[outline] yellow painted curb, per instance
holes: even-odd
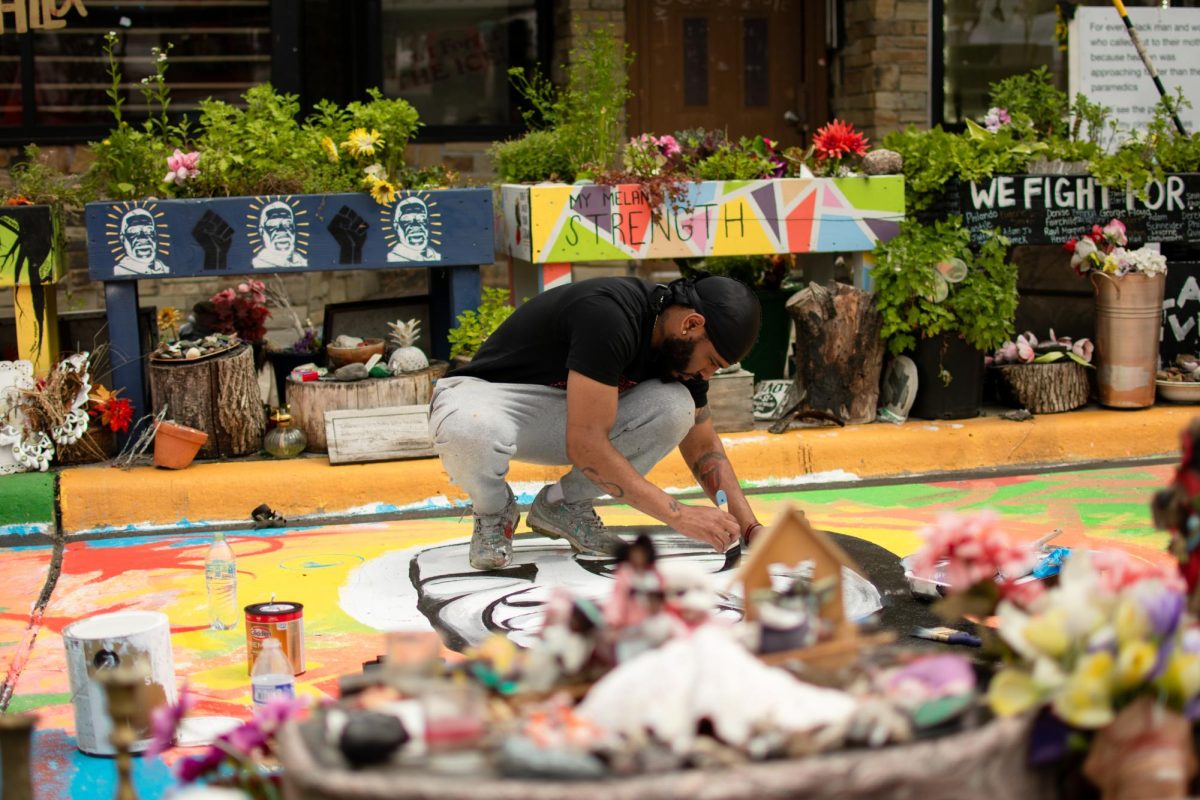
[[[779,436],[760,431],[724,435],[725,445],[741,481],[754,485],[789,485],[817,478],[852,480],[995,468],[1062,464],[1176,455],[1181,432],[1198,410],[1188,406],[1160,406],[1138,411],[1087,410],[1012,422],[993,417],[944,422],[910,421],[902,425],[876,424],[836,428],[803,428]],[[257,460],[196,464],[180,472],[144,467],[126,471],[105,467],[80,467],[63,470],[60,480],[61,527],[65,533],[249,519],[252,509],[264,502],[289,519],[361,512],[379,504],[395,507],[433,507],[439,497],[452,502],[466,499],[447,479],[438,459],[332,466],[321,456],[284,461]],[[682,489],[695,486],[693,477],[676,452],[656,467],[649,477],[658,486]],[[565,470],[515,463],[508,477],[512,483],[545,483],[554,480]]]

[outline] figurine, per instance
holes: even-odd
[[[655,605],[660,606],[663,598],[663,579],[656,565],[657,555],[652,540],[644,532],[619,552],[617,558],[618,562],[614,575],[614,588],[604,608],[605,623],[613,630],[639,625],[652,615]]]

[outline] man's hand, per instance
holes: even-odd
[[[741,530],[738,522],[734,516],[718,508],[672,503],[678,507],[669,522],[672,528],[688,537],[710,544],[719,552],[724,552],[740,540]]]

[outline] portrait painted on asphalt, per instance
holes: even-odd
[[[168,229],[160,221],[164,214],[152,203],[115,203],[106,216],[110,219],[105,223],[108,243],[115,261],[114,276],[137,276],[165,275],[170,273],[170,267],[162,258],[170,255],[170,242]]]
[[[427,193],[422,196],[411,194],[398,198],[394,206],[384,206],[381,211],[384,222],[385,238],[388,248],[387,261],[391,263],[440,261],[442,257],[437,247],[441,246],[441,214],[436,210],[437,204]]]
[[[254,253],[251,263],[254,268],[304,267],[308,265],[308,223],[304,218],[308,213],[289,197],[275,198],[258,198],[250,204],[251,213],[247,214],[247,224],[251,248]]]

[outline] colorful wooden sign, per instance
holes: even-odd
[[[902,175],[844,178],[783,179],[691,183],[684,198],[666,204],[653,215],[646,190],[641,185],[504,185],[501,190],[503,224],[508,255],[536,264],[570,262],[788,253],[868,251],[896,234],[904,213],[904,185]]]
[[[220,198],[184,200],[150,200],[92,203],[86,209],[90,276],[101,281],[345,269],[465,266],[493,262],[492,193],[484,188],[401,192],[392,204],[378,205],[366,193]]]
[[[46,375],[58,357],[57,295],[55,285],[63,276],[64,262],[61,251],[61,238],[58,219],[49,205],[27,205],[0,207],[0,287],[13,287],[19,355],[33,363],[35,374],[39,377]]]

